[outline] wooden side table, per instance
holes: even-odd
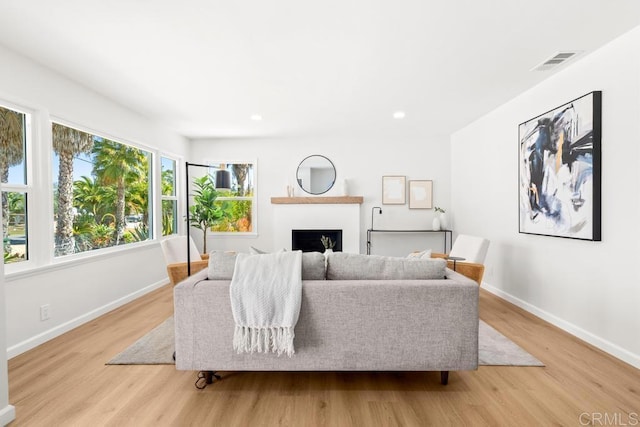
[[[456,271],[456,262],[459,261],[463,261],[467,259],[463,257],[449,256],[447,256],[446,259],[448,260],[452,260],[453,262],[453,270]]]

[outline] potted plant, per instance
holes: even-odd
[[[447,217],[445,209],[436,206],[434,209],[437,215],[434,219],[434,230],[436,230],[435,225],[436,221],[435,221],[437,218],[438,224],[438,230],[441,229],[448,229],[449,224],[448,223],[448,217]]]
[[[218,196],[213,178],[208,174],[202,177],[194,179],[193,184],[195,188],[193,192],[193,199],[194,203],[189,209],[189,219],[190,225],[203,231],[203,253],[207,253],[207,231],[218,221],[225,215],[221,208],[215,205],[215,201]]]
[[[321,241],[325,249],[325,252],[332,252],[337,242],[333,242],[331,238],[323,235],[322,237],[321,235]]]

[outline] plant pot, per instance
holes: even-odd
[[[435,231],[439,231],[441,228],[440,218],[438,217],[434,217],[432,223],[432,229]]]
[[[440,225],[441,229],[445,229],[445,230],[449,228],[449,224],[448,217],[446,213],[441,213],[439,217]]]

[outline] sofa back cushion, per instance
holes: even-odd
[[[302,254],[302,280],[325,280],[326,274],[326,259],[323,253],[317,252],[306,252]]]
[[[236,252],[214,251],[210,253],[208,268],[208,280],[232,280],[237,254]]]
[[[231,252],[214,251],[210,255],[208,269],[208,280],[231,280],[233,276],[237,253]],[[318,252],[302,253],[302,280],[325,280],[325,256]]]
[[[444,279],[446,272],[446,261],[442,259],[432,259],[404,258],[354,254],[340,252],[330,253],[327,259],[327,269],[326,276],[327,280],[403,280]]]

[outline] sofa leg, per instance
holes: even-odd
[[[448,381],[449,371],[441,371],[440,374],[440,381],[442,385],[447,385],[448,383]]]
[[[213,371],[199,371],[195,384],[195,387],[199,389],[204,389],[208,384],[212,384],[214,378],[218,380],[222,378]]]
[[[222,378],[213,371],[204,371],[204,376],[207,384],[211,384],[213,383],[213,379],[215,376],[215,379],[219,380]]]

